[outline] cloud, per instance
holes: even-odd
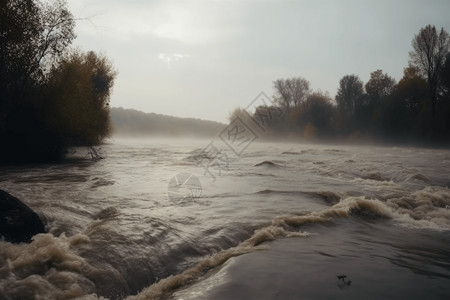
[[[134,1],[126,2],[99,0],[70,0],[69,4],[72,11],[78,18],[89,18],[91,22],[80,23],[77,29],[86,34],[97,35],[99,30],[112,38],[127,41],[148,36],[171,40],[186,44],[202,44],[216,41],[231,36],[237,32],[236,27],[237,22],[228,24],[230,15],[239,16],[232,11],[237,5],[224,2],[221,6],[218,2],[202,1]]]
[[[237,106],[244,106],[262,91],[271,96],[273,80],[295,76],[302,76],[309,80],[313,88],[331,92],[331,97],[335,94],[340,78],[347,74],[358,74],[363,81],[367,81],[371,72],[380,69],[399,80],[407,63],[411,40],[421,27],[430,24],[450,30],[450,21],[446,13],[450,8],[450,1],[444,1],[431,5],[423,1],[401,0],[345,0],[341,1],[327,0],[320,1],[306,0],[291,1],[269,0],[180,1],[164,0],[68,0],[70,10],[79,18],[92,16],[91,21],[79,21],[76,30],[78,37],[74,44],[86,50],[104,51],[113,61],[119,72],[111,102],[113,106],[133,107],[144,111],[225,121],[227,114]]]
[[[172,65],[173,63],[185,58],[189,58],[191,56],[188,54],[170,53],[159,53],[157,58],[167,65],[167,68],[172,68]]]

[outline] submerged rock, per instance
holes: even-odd
[[[2,190],[0,190],[0,237],[3,237],[7,241],[15,243],[27,242],[31,242],[31,238],[36,234],[45,232],[44,224],[36,213],[30,208],[18,199],[17,198]]]

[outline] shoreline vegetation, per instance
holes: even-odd
[[[66,0],[41,1],[33,0],[13,0],[0,2],[0,100],[0,164],[14,164],[59,161],[71,146],[84,146],[91,148],[102,143],[103,139],[111,134],[109,107],[110,94],[117,74],[111,62],[104,55],[89,51],[85,52],[69,47],[76,36],[74,30],[76,20],[67,8]]]
[[[310,81],[302,77],[293,77],[285,79],[278,79],[273,82],[273,103],[257,106],[253,114],[238,107],[229,116],[230,123],[238,117],[251,125],[250,117],[265,127],[267,138],[274,140],[286,138],[292,140],[312,142],[323,142],[366,143],[444,147],[450,147],[450,37],[443,27],[440,31],[428,24],[413,38],[409,64],[404,70],[404,74],[399,82],[379,69],[371,72],[369,80],[364,84],[357,74],[344,75],[340,80],[338,91],[333,99],[328,93],[310,90]]]
[[[96,147],[112,134],[111,113],[115,119],[118,134],[141,136],[147,134],[187,135],[206,137],[220,131],[222,124],[216,122],[148,114],[132,110],[109,109],[110,96],[117,73],[111,61],[102,54],[72,48],[71,45],[76,36],[74,30],[76,20],[68,10],[66,0],[39,1],[35,0],[11,0],[0,3],[0,131],[0,164],[11,164],[61,161],[71,147],[86,146],[95,157]],[[274,80],[273,103],[258,106],[251,112],[238,108],[231,113],[230,122],[239,117],[244,120],[259,119],[267,130],[261,137],[274,141],[282,140],[304,142],[380,143],[450,147],[450,36],[444,29],[439,30],[428,24],[413,37],[409,64],[404,70],[403,78],[398,82],[380,69],[373,71],[365,85],[356,74],[345,75],[340,79],[338,91],[333,99],[328,93],[310,90],[310,82],[301,76]]]

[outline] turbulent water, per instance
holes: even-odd
[[[0,299],[157,299],[334,299],[338,298],[355,299],[450,299],[450,151],[408,148],[253,143],[238,156],[229,151],[220,160],[221,164],[206,164],[218,160],[204,152],[211,141],[167,140],[116,140],[102,148],[103,160],[92,161],[79,154],[61,164],[8,167],[0,169],[0,187],[22,200],[35,210],[45,222],[49,233],[36,235],[31,244],[16,244],[0,241]],[[201,185],[185,189],[185,198],[169,196],[170,182],[197,176]]]

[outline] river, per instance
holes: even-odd
[[[32,243],[17,245],[0,240],[0,299],[158,299],[400,299],[450,299],[450,151],[423,148],[279,143],[252,143],[237,153],[217,141],[181,139],[114,139],[101,148],[102,159],[94,162],[79,150],[63,163],[3,167],[0,171],[0,187],[27,203],[45,222],[48,233],[35,236]]]

